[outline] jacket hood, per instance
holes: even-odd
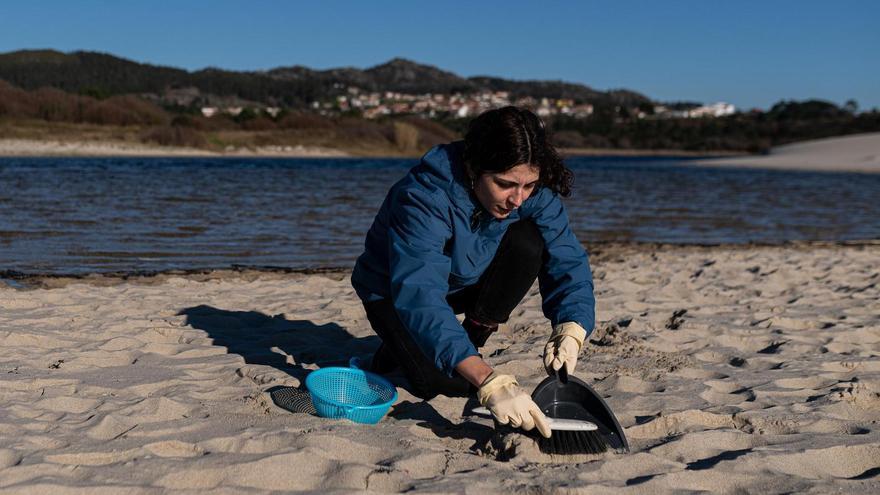
[[[421,159],[421,164],[432,177],[435,186],[445,191],[454,205],[469,214],[476,208],[482,208],[478,200],[472,192],[463,162],[464,141],[457,141],[451,143],[438,145],[429,150]]]

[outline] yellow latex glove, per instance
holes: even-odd
[[[478,390],[477,396],[480,404],[488,409],[500,424],[510,424],[510,426],[528,431],[537,428],[541,435],[548,439],[551,435],[551,430],[546,417],[529,395],[520,389],[514,377],[493,372],[486,379]]]
[[[573,373],[577,362],[578,355],[582,347],[587,335],[586,331],[577,323],[573,322],[567,322],[556,325],[545,347],[543,357],[545,368],[549,374],[553,374],[566,363],[567,373]]]

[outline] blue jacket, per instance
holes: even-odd
[[[557,194],[546,188],[539,188],[518,208],[501,221],[484,212],[477,224],[471,223],[475,213],[483,208],[467,186],[461,156],[463,141],[433,147],[408,174],[391,188],[366,236],[364,253],[358,258],[352,276],[352,284],[360,298],[366,302],[390,298],[403,324],[411,333],[415,341],[436,366],[450,376],[458,363],[467,357],[478,354],[447,302],[446,296],[475,283],[491,262],[508,225],[521,219],[531,219],[542,233],[548,257],[539,274],[539,286],[543,301],[543,312],[553,325],[570,321],[576,322],[589,332],[594,328],[594,301],[592,277],[586,252],[571,231],[562,201]]]

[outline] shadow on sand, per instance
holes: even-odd
[[[307,320],[289,320],[283,315],[270,316],[256,311],[230,311],[203,305],[182,309],[178,314],[186,317],[185,324],[208,333],[217,345],[225,346],[229,352],[241,355],[248,364],[268,365],[287,373],[301,382],[300,387],[273,386],[267,390],[276,405],[295,413],[316,414],[303,382],[311,370],[303,367],[303,363],[324,366],[347,366],[351,357],[357,356],[367,363],[381,342],[377,336],[355,337],[338,324],[330,323],[319,325]],[[411,419],[420,421],[419,426],[429,428],[438,436],[456,439],[467,438],[484,439],[491,433],[492,428],[474,423],[454,424],[442,416],[427,402],[402,401],[388,415],[397,419]],[[407,382],[389,377],[398,387],[407,388]],[[471,398],[464,410],[472,409],[475,401]]]
[[[370,357],[381,341],[377,336],[359,338],[352,335],[342,327],[334,323],[319,325],[307,320],[288,320],[283,314],[271,316],[255,311],[234,311],[219,309],[204,304],[184,309],[177,314],[186,316],[186,324],[206,332],[213,339],[215,344],[227,347],[228,352],[241,355],[248,364],[268,365],[285,372],[302,382],[310,370],[303,367],[303,363],[316,364],[320,367],[333,366],[347,366],[350,358],[354,356]]]

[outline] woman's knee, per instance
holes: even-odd
[[[511,224],[507,231],[505,241],[508,245],[507,248],[516,258],[524,260],[531,259],[536,259],[540,260],[543,254],[545,245],[543,238],[537,226],[530,220],[521,220]]]

